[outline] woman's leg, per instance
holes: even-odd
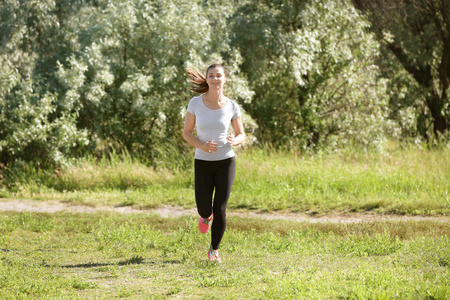
[[[197,210],[200,216],[205,219],[211,216],[212,212],[212,197],[214,189],[214,180],[215,182],[214,174],[211,169],[211,165],[209,161],[195,160],[195,197],[197,206]]]
[[[211,233],[211,245],[213,250],[217,250],[223,237],[226,227],[226,210],[228,199],[229,199],[234,181],[236,168],[236,161],[235,156],[226,160],[220,162],[220,168],[216,170],[215,177],[215,188],[214,203],[213,208],[214,220],[212,224]]]

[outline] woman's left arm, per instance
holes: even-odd
[[[246,137],[241,117],[237,117],[231,121],[231,123],[234,133],[234,137],[232,133],[229,133],[228,137],[227,139],[232,146],[236,146],[239,145],[244,142]]]

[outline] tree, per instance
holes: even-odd
[[[223,21],[232,9],[232,5],[221,4],[221,9],[200,1],[174,0],[167,1],[119,0],[113,1],[98,1],[98,6],[82,16],[80,21],[84,28],[79,37],[82,42],[80,50],[60,64],[60,78],[66,87],[65,97],[74,97],[83,108],[80,112],[78,127],[88,130],[97,149],[125,147],[128,151],[135,153],[139,152],[152,157],[170,149],[181,147],[185,144],[181,137],[183,122],[183,112],[191,96],[186,78],[186,68],[190,66],[204,71],[209,63],[225,61],[231,68],[234,79],[242,82],[238,69],[239,55],[228,47],[226,25]],[[222,53],[227,53],[226,57],[222,58]]]
[[[321,147],[343,145],[353,143],[363,147],[373,146],[378,147],[386,135],[386,127],[390,126],[387,117],[387,97],[385,81],[379,79],[379,71],[375,63],[379,50],[377,41],[367,30],[369,25],[366,19],[356,11],[349,1],[311,1],[285,0],[248,2],[237,11],[233,19],[235,36],[231,43],[239,48],[244,58],[242,69],[247,76],[255,94],[251,102],[243,105],[258,123],[260,131],[258,139],[281,146],[302,147]]]
[[[72,1],[73,5],[69,7],[63,6],[63,1],[39,1],[33,0],[29,1],[9,0],[0,3],[0,13],[2,21],[0,25],[1,38],[0,63],[2,70],[0,77],[0,141],[0,163],[6,164],[16,162],[33,161],[38,164],[61,163],[78,148],[85,146],[88,142],[86,132],[77,128],[76,123],[79,110],[70,103],[59,103],[59,88],[54,76],[56,60],[70,52],[70,34],[63,34],[66,30],[65,19],[76,11],[80,2]]]
[[[399,1],[377,0],[352,0],[356,7],[361,10],[368,13],[374,31],[385,48],[390,51],[417,83],[420,88],[424,100],[423,108],[418,120],[419,130],[424,137],[429,137],[427,123],[432,124],[432,131],[436,137],[450,129],[450,4],[449,0],[405,0]]]
[[[186,75],[186,68],[190,66],[204,71],[210,63],[221,62],[230,67],[231,97],[237,96],[240,102],[252,96],[245,79],[240,74],[239,66],[242,59],[238,52],[230,47],[226,19],[235,11],[234,1],[225,1],[218,4],[205,1],[175,0],[164,1],[130,0],[7,0],[0,3],[1,25],[0,62],[2,66],[0,93],[0,163],[9,163],[19,160],[52,163],[60,163],[76,154],[78,150],[97,152],[125,149],[134,154],[141,153],[152,159],[159,155],[166,156],[183,150],[184,143],[182,139],[183,113],[192,94],[189,90]]]

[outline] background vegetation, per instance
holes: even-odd
[[[295,0],[259,1],[115,0],[5,0],[0,3],[0,62],[2,69],[0,77],[0,161],[2,168],[16,166],[21,168],[30,162],[39,167],[65,164],[73,158],[89,155],[100,157],[113,151],[125,151],[155,166],[158,162],[177,161],[188,151],[181,137],[184,110],[192,94],[188,88],[185,72],[187,67],[203,70],[214,61],[224,63],[231,73],[228,95],[239,102],[246,112],[245,121],[248,132],[253,134],[255,144],[263,144],[302,151],[346,148],[381,149],[389,139],[433,142],[448,138],[449,118],[450,5],[448,1],[412,0],[397,2],[335,0],[329,1]]]
[[[450,151],[446,149],[422,150],[416,148],[408,149],[393,148],[386,153],[364,153],[352,151],[343,151],[333,154],[306,156],[280,151],[255,149],[238,152],[238,167],[232,195],[228,204],[228,209],[261,212],[270,212],[274,211],[304,213],[315,216],[327,214],[345,214],[358,213],[441,216],[450,214]],[[24,172],[12,172],[4,181],[4,186],[0,191],[0,197],[42,200],[55,200],[76,205],[103,206],[127,206],[139,209],[152,209],[167,206],[179,206],[189,209],[195,207],[194,186],[194,175],[192,163],[186,167],[174,168],[153,168],[130,156],[112,155],[98,160],[94,158],[86,159],[79,163],[68,165],[55,172],[28,166]]]

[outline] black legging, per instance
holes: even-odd
[[[218,249],[226,228],[226,207],[231,191],[235,176],[236,164],[235,156],[227,159],[218,161],[213,161],[195,160],[195,195],[198,213],[204,218],[209,218],[213,212],[214,216],[211,231],[211,245],[214,250]],[[214,191],[214,202],[212,201]]]

